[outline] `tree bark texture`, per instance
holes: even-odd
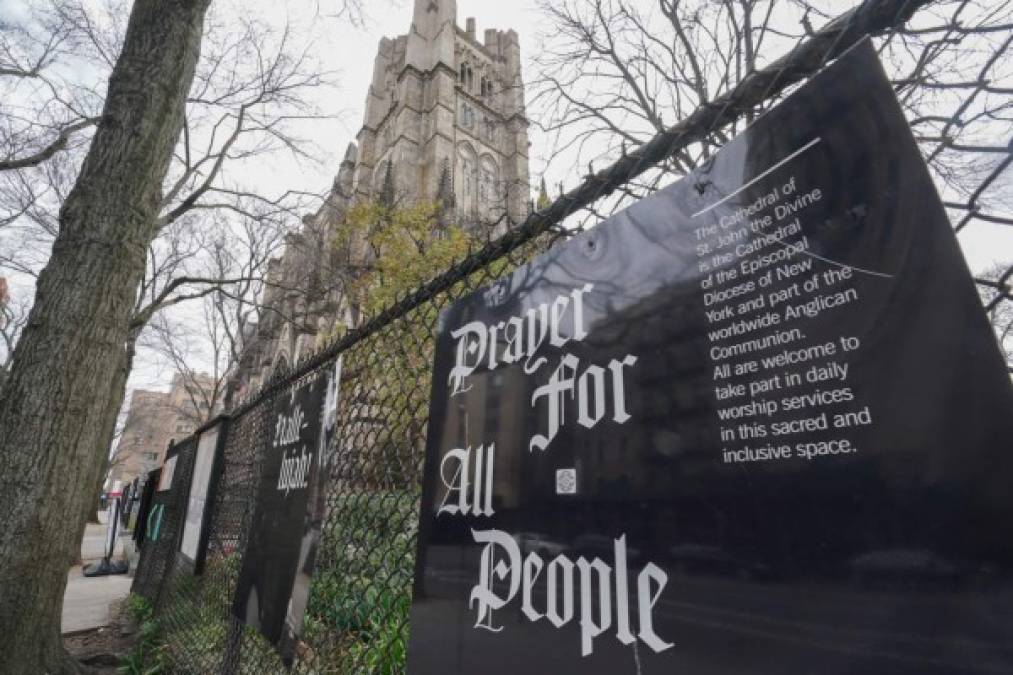
[[[66,673],[74,669],[65,659],[60,638],[61,609],[69,563],[77,558],[87,505],[92,501],[119,406],[122,402],[129,361],[126,347],[136,290],[143,274],[147,246],[154,237],[163,181],[182,126],[185,102],[194,74],[209,0],[135,0],[122,51],[111,76],[102,117],[76,183],[60,210],[60,228],[49,262],[39,277],[34,307],[14,355],[11,371],[0,396],[0,674]]]

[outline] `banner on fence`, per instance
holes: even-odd
[[[213,498],[215,483],[219,477],[221,453],[225,427],[227,423],[226,418],[220,417],[199,431],[189,493],[180,546],[181,553],[193,564],[195,573],[201,573],[207,545],[207,533],[208,505]]]
[[[329,445],[335,429],[337,393],[340,376],[340,359],[334,369],[295,383],[287,392],[278,395],[273,409],[252,526],[240,569],[233,613],[239,620],[256,629],[278,647],[286,663],[290,662],[303,620],[323,514],[326,471],[329,461]]]
[[[142,546],[148,536],[148,520],[152,507],[155,494],[155,489],[158,483],[161,469],[155,469],[147,473],[141,492],[141,497],[138,505],[137,512],[136,525],[133,532],[133,539],[138,547]]]
[[[172,487],[174,474],[177,461],[177,456],[173,455],[166,458],[162,466],[157,491],[161,492],[170,490]],[[172,446],[170,445],[169,453],[172,451]]]
[[[498,284],[457,301],[441,317],[434,375],[409,652],[411,674],[721,672],[797,672],[801,664],[827,672],[971,672],[982,663],[976,650],[999,650],[1012,621],[979,589],[1006,583],[1013,561],[1013,512],[1010,383],[943,208],[875,52],[867,40],[828,67],[732,141],[696,172],[521,268]]]

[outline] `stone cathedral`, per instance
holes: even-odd
[[[322,278],[333,272],[326,259],[334,227],[352,204],[370,199],[400,206],[423,200],[441,203],[442,219],[493,236],[524,220],[529,211],[531,190],[528,163],[528,123],[525,113],[518,33],[513,30],[485,30],[481,38],[476,32],[476,19],[468,18],[463,29],[457,25],[457,0],[415,0],[409,34],[380,40],[365,106],[364,120],[355,142],[349,144],[328,198],[317,212],[304,218],[301,231],[287,236],[284,254],[270,263],[260,323],[245,330],[241,361],[235,365],[227,405],[257,390],[275,369],[293,364],[316,345],[317,336],[338,324],[355,325],[354,309],[343,303],[340,292]]]

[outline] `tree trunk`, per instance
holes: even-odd
[[[100,523],[98,516],[100,505],[100,495],[111,467],[110,453],[115,435],[116,422],[124,401],[127,380],[132,369],[136,352],[136,345],[141,329],[133,327],[124,343],[124,349],[126,356],[122,381],[117,388],[111,388],[111,397],[106,412],[111,417],[107,422],[107,433],[100,441],[100,446],[96,451],[100,453],[101,459],[92,493],[94,497],[86,509],[87,523]]]
[[[0,396],[0,674],[60,673],[75,670],[65,657],[60,638],[60,619],[68,566],[78,553],[86,503],[91,502],[123,393],[129,361],[125,347],[136,290],[142,277],[147,246],[154,237],[162,185],[182,124],[185,100],[193,78],[208,0],[135,0],[122,51],[110,79],[103,115],[77,181],[60,212],[60,229],[48,264],[39,276],[34,307],[14,354],[12,367]]]
[[[110,465],[109,453],[112,441],[115,436],[115,425],[124,400],[126,383],[132,369],[134,358],[136,354],[136,343],[141,329],[133,328],[130,333],[125,343],[126,362],[117,385],[111,388],[111,397],[106,413],[112,417],[107,422],[105,435],[100,441],[100,446],[97,450],[101,458],[97,472],[94,486],[91,492],[92,498],[85,504],[85,520],[79,540],[83,540],[88,524],[101,524],[98,515],[100,506],[99,499]],[[83,563],[79,550],[75,555],[72,565],[78,565]]]

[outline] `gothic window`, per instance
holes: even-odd
[[[279,373],[283,372],[288,369],[288,360],[285,354],[282,353],[277,356],[274,367],[273,371],[276,376]]]
[[[498,176],[498,171],[496,163],[491,156],[486,155],[481,158],[479,174],[480,190],[479,200],[481,212],[484,218],[490,219],[495,215],[498,198],[496,188]]]
[[[483,119],[482,133],[484,138],[490,141],[495,141],[495,121],[485,116]]]
[[[475,211],[479,189],[478,182],[478,159],[474,150],[467,143],[463,143],[459,146],[458,153],[456,179],[457,204],[463,214],[471,214]]]
[[[474,123],[474,111],[470,105],[467,102],[461,101],[460,124],[464,127],[469,129],[473,127]]]
[[[460,72],[459,76],[461,85],[469,91],[473,89],[473,70],[469,63],[462,63],[460,67]]]

